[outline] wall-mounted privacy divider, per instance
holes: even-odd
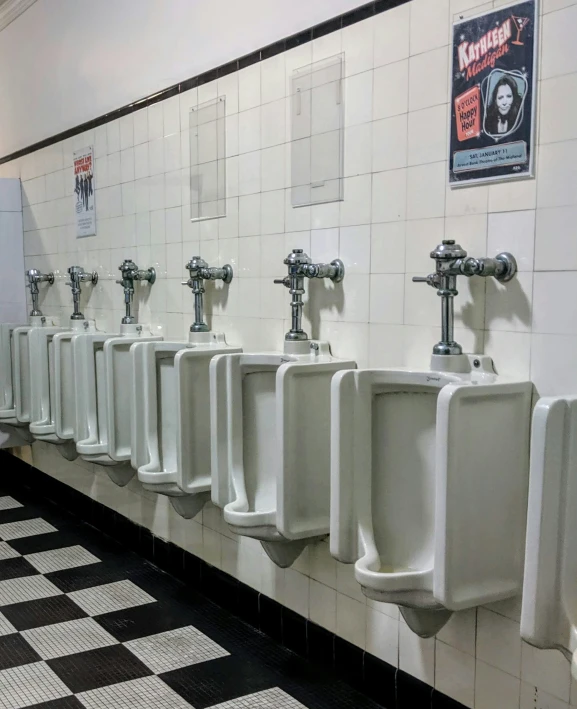
[[[215,357],[211,363],[211,390],[213,502],[224,510],[224,519],[234,533],[259,539],[270,558],[281,567],[290,566],[308,543],[326,535],[329,530],[329,407],[330,381],[335,372],[357,366],[354,362],[331,357],[329,343],[309,340],[301,325],[305,278],[329,278],[338,284],[344,277],[344,265],[338,260],[325,264],[313,264],[302,249],[296,249],[284,260],[289,275],[274,282],[287,286],[291,295],[292,325],[286,336],[284,353],[228,354]]]
[[[557,648],[571,661],[572,675],[577,678],[577,606],[576,602],[577,554],[577,396],[541,398],[534,408],[531,438],[531,462],[523,595],[521,618],[521,635],[525,641],[538,648]]]
[[[344,55],[341,54],[300,68],[293,73],[291,85],[291,198],[293,207],[343,200],[343,177],[344,95],[343,88],[344,66]]]
[[[138,477],[145,488],[169,496],[173,506],[180,515],[187,518],[194,517],[210,499],[211,481],[210,457],[209,366],[213,356],[228,352],[242,352],[241,348],[228,345],[224,334],[210,331],[204,319],[205,281],[223,281],[227,286],[233,279],[233,269],[227,264],[221,268],[211,267],[202,258],[195,256],[186,264],[190,278],[182,284],[191,288],[194,299],[194,321],[190,328],[189,341],[136,343],[132,347],[134,386],[132,408],[132,466],[138,470]]]
[[[150,329],[138,324],[132,310],[134,291],[134,282],[147,282],[151,287],[157,278],[154,268],[142,270],[130,259],[126,259],[119,267],[121,278],[115,281],[123,287],[125,311],[118,332],[112,333],[89,332],[78,334],[71,338],[70,346],[74,369],[75,386],[74,399],[74,419],[72,419],[72,407],[63,410],[61,425],[68,436],[72,429],[77,451],[84,460],[104,466],[110,478],[119,485],[125,485],[135,475],[130,465],[131,449],[130,435],[131,431],[130,408],[132,397],[132,360],[129,347],[136,341],[161,341],[163,336],[150,334]],[[63,374],[66,355],[64,341],[56,369]]]
[[[226,102],[224,95],[191,109],[189,117],[191,180],[191,220],[209,219],[226,216],[225,125]]]
[[[374,600],[398,604],[409,627],[425,638],[436,634],[455,611],[518,595],[521,589],[528,472],[528,445],[532,382],[496,376],[491,359],[483,355],[464,355],[453,337],[453,305],[457,276],[491,276],[506,282],[516,273],[515,258],[505,253],[494,259],[473,259],[454,241],[445,241],[430,254],[436,263],[436,272],[421,280],[437,288],[442,302],[443,340],[434,347],[430,371],[381,369],[338,372],[333,379],[331,401],[331,554],[342,563],[355,563],[355,575],[365,595]]]

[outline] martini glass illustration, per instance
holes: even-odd
[[[517,36],[516,40],[512,41],[512,44],[521,45],[525,44],[520,40],[521,33],[525,27],[529,24],[530,18],[526,17],[512,16],[513,21],[517,30]]]

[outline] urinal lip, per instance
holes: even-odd
[[[230,525],[242,528],[263,527],[273,527],[278,532],[276,525],[276,510],[268,511],[248,512],[238,511],[233,509],[237,501],[226,504],[223,511],[225,521]]]
[[[375,591],[396,593],[403,592],[429,592],[432,596],[433,580],[433,568],[420,569],[391,572],[374,571],[368,568],[372,558],[366,555],[354,563],[355,577],[361,586]]]

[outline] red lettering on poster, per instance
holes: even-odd
[[[481,124],[480,115],[481,103],[480,90],[479,86],[474,86],[462,94],[455,98],[455,115],[457,130],[457,137],[460,142],[479,136],[481,132]]]

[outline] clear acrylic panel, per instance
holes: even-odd
[[[191,221],[222,217],[226,215],[225,131],[225,114],[226,98],[222,96],[191,109],[189,117],[191,174],[190,188],[191,192]]]
[[[291,201],[293,207],[343,200],[343,170],[344,108],[343,92],[344,54],[335,56],[300,68],[293,72],[291,83]]]

